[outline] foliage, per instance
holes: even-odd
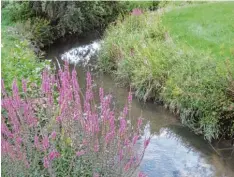
[[[16,78],[26,78],[30,84],[31,83],[33,82],[39,84],[39,83],[41,79],[41,71],[42,71],[44,67],[48,66],[49,63],[45,61],[43,62],[39,62],[32,49],[28,41],[24,39],[20,36],[15,33],[15,28],[11,26],[4,26],[6,25],[2,26],[2,43],[1,50],[2,48],[1,58],[2,56],[1,63],[1,71],[2,77],[5,83],[6,90],[10,90],[12,81]]]
[[[123,1],[119,3],[123,6],[122,7],[123,11],[126,12],[130,12],[134,9],[137,8],[139,8],[143,10],[156,10],[158,6],[159,2],[160,1]]]
[[[2,1],[5,2],[5,3],[2,10],[2,17],[3,17],[5,21],[13,22],[25,20],[29,18],[33,15],[31,9],[30,11],[29,2],[25,1],[16,3],[12,1]]]
[[[18,32],[27,39],[31,41],[32,45],[36,47],[43,48],[43,47],[53,43],[53,40],[55,40],[52,28],[49,21],[43,18],[39,18],[35,17],[36,18],[31,18],[27,20],[23,23],[17,23],[16,26]]]
[[[118,21],[115,26],[110,26],[105,35],[103,45],[100,52],[100,57],[99,64],[102,69],[107,72],[112,72],[117,80],[121,81],[121,83],[130,84],[135,90],[135,95],[140,99],[158,99],[163,101],[173,111],[180,114],[181,121],[197,133],[204,133],[204,137],[209,140],[218,138],[220,135],[224,134],[230,137],[234,135],[232,130],[234,117],[233,114],[233,97],[227,96],[227,89],[233,81],[228,75],[234,76],[234,64],[231,59],[228,63],[229,71],[223,62],[218,62],[209,56],[207,53],[194,50],[186,46],[181,45],[171,38],[168,32],[162,23],[159,13],[146,12],[140,15],[131,15],[126,17],[124,21]]]
[[[26,27],[21,30],[26,32],[22,34],[30,33],[30,35],[25,35],[30,37],[29,39],[33,41],[41,47],[48,45],[52,43],[57,39],[65,35],[77,33],[78,35],[91,30],[101,30],[105,28],[108,24],[116,19],[120,12],[122,8],[119,2],[107,2],[97,1],[93,2],[83,1],[31,1],[29,2],[13,2],[8,4],[3,10],[3,18],[9,18],[9,21],[18,22],[22,23],[21,27]]]
[[[2,82],[2,111],[1,132],[2,140],[1,144],[2,150],[2,163],[4,176],[96,176],[133,176],[135,171],[139,164],[149,143],[150,138],[145,139],[144,146],[136,151],[136,143],[139,137],[140,139],[142,119],[140,117],[137,122],[130,121],[129,114],[132,98],[131,92],[129,93],[128,100],[122,112],[117,116],[112,106],[111,95],[105,95],[102,88],[99,89],[99,100],[96,104],[93,91],[93,86],[90,73],[87,73],[86,84],[86,91],[85,95],[82,94],[78,84],[75,68],[70,75],[68,64],[66,64],[64,71],[60,70],[58,76],[51,74],[46,69],[43,73],[43,79],[40,89],[30,88],[24,80],[22,87],[23,92],[19,92],[16,81],[13,82],[12,90],[12,94],[6,93]],[[145,176],[139,173],[139,176]]]

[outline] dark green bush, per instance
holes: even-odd
[[[33,12],[31,10],[29,6],[29,2],[25,1],[21,2],[7,2],[7,0],[5,4],[2,8],[2,16],[3,18],[7,18],[7,21],[11,21],[13,22],[25,20],[33,16]]]
[[[41,47],[51,44],[54,40],[61,37],[65,35],[74,33],[78,34],[92,30],[101,30],[105,28],[109,23],[115,20],[118,16],[122,9],[122,5],[118,2],[109,2],[95,1],[93,2],[79,1],[31,1],[29,2],[12,2],[5,6],[3,10],[3,14],[4,18],[9,18],[9,21],[18,22],[22,22],[23,30],[26,36],[30,36],[29,39],[37,43]],[[32,34],[26,35],[27,32]]]
[[[48,20],[44,18],[43,18],[34,17],[27,20],[23,23],[18,23],[16,24],[16,28],[17,28],[19,33],[27,39],[28,39],[33,42],[31,43],[35,46],[42,48],[47,45],[52,44],[55,39],[54,32],[53,34],[53,29]]]
[[[153,1],[139,2],[121,2],[115,1],[109,2],[95,1],[91,2],[85,1],[32,1],[28,2],[12,2],[5,6],[4,11],[4,18],[8,18],[9,15],[9,20],[16,22],[17,21],[23,22],[23,26],[26,26],[25,32],[31,32],[32,36],[29,38],[39,44],[39,46],[43,46],[51,44],[54,40],[61,37],[65,35],[74,33],[79,34],[92,30],[101,30],[105,28],[108,24],[112,22],[118,17],[120,13],[124,14],[133,10],[131,9],[137,8],[154,10],[157,8],[158,2]]]

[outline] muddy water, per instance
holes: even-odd
[[[141,103],[134,98],[132,106],[131,115],[137,118],[141,115],[144,119],[144,133],[153,135],[142,162],[140,168],[143,171],[150,177],[234,177],[234,161],[229,150],[225,157],[216,152],[202,137],[196,135],[180,124],[177,117],[170,113],[161,106],[153,103]],[[84,37],[73,37],[59,41],[48,49],[47,54],[47,58],[52,60],[54,64],[58,67],[63,65],[63,60],[68,60],[72,67],[75,67],[78,73],[79,82],[81,86],[85,87],[85,74],[87,71],[91,71],[97,88],[102,85],[106,93],[113,93],[116,108],[122,108],[125,104],[128,92],[128,88],[121,88],[117,86],[112,77],[102,74],[97,71],[95,62],[97,58],[97,52],[100,48],[100,39],[98,33],[92,33]],[[138,141],[138,146],[142,146],[143,139]]]

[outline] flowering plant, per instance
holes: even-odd
[[[33,176],[41,175],[52,176],[133,176],[143,157],[145,150],[149,143],[150,138],[145,139],[144,146],[140,152],[135,149],[137,141],[140,137],[142,121],[141,117],[134,123],[134,121],[129,121],[129,113],[132,100],[132,96],[129,92],[128,100],[122,112],[117,116],[111,105],[112,99],[112,95],[104,95],[103,87],[99,89],[99,105],[95,104],[95,97],[92,84],[91,74],[87,72],[86,85],[86,91],[83,96],[77,80],[77,73],[74,69],[71,75],[67,63],[64,70],[59,70],[58,75],[50,74],[46,69],[42,75],[42,82],[41,87],[35,96],[31,95],[33,90],[28,89],[26,80],[22,80],[22,93],[20,93],[16,81],[13,82],[12,91],[12,95],[7,94],[2,80],[2,105],[1,140],[3,173],[7,176],[29,176],[33,173]],[[145,176],[141,171],[138,176]]]

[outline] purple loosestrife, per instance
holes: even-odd
[[[57,135],[55,131],[54,130],[51,134],[51,139],[54,140],[56,139],[56,135]]]
[[[142,10],[138,8],[134,8],[136,9],[133,9],[131,15],[135,16],[139,16],[139,15],[143,14]]]
[[[27,92],[27,80],[23,79],[22,80],[22,88],[24,93],[26,94]]]
[[[50,145],[48,136],[44,136],[46,137],[43,137],[42,142],[42,146],[44,151],[46,151],[49,147]]]
[[[45,176],[47,175],[54,176],[61,174],[54,165],[55,162],[60,164],[64,160],[68,162],[69,166],[64,167],[64,171],[68,172],[74,170],[71,174],[62,174],[65,176],[70,175],[85,168],[92,172],[93,176],[100,176],[97,172],[97,168],[102,172],[104,176],[131,176],[138,166],[151,139],[145,139],[143,149],[136,150],[135,146],[140,136],[141,131],[142,119],[132,122],[129,115],[132,102],[132,94],[130,91],[127,99],[127,103],[124,107],[122,112],[118,113],[112,106],[112,95],[104,95],[104,89],[99,87],[99,99],[97,104],[93,90],[91,74],[87,72],[86,79],[86,89],[84,95],[80,87],[77,78],[77,74],[75,69],[70,73],[68,63],[65,63],[65,70],[59,70],[57,75],[53,75],[46,69],[42,74],[42,81],[40,89],[36,90],[39,94],[31,95],[28,89],[26,80],[22,80],[22,85],[23,95],[21,98],[16,81],[13,82],[12,89],[12,96],[8,96],[5,91],[2,79],[2,109],[6,112],[2,116],[1,131],[2,139],[1,143],[3,158],[9,158],[13,161],[9,165],[12,169],[14,162],[22,162],[21,164],[30,169],[41,169],[40,173]],[[32,98],[37,100],[38,104],[33,106]],[[69,148],[69,157],[64,154]],[[42,98],[46,102],[39,103]],[[76,164],[78,160],[80,165]]]
[[[53,161],[54,159],[59,157],[60,156],[60,152],[59,154],[56,150],[54,150],[50,152],[48,156],[49,161]]]

